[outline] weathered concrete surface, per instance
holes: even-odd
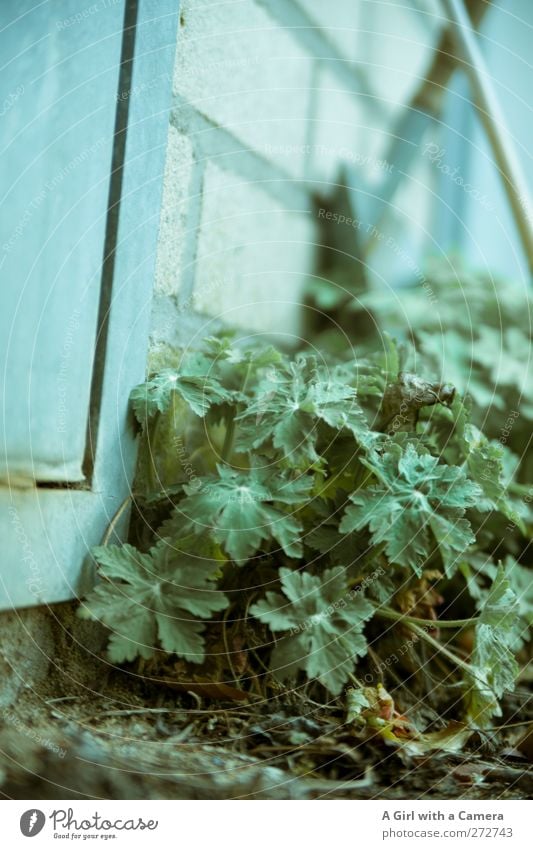
[[[80,620],[76,616],[76,602],[49,607],[31,608],[0,614],[0,716],[17,704],[20,699],[33,696],[38,704],[44,692],[52,699],[52,693],[59,697],[97,691],[105,682],[108,667],[100,657],[106,640],[106,632],[99,624]]]

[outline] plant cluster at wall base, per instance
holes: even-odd
[[[533,361],[532,353],[533,315],[533,297],[528,280],[518,282],[465,268],[459,259],[429,262],[422,280],[414,279],[411,285],[393,289],[380,278],[364,285],[357,282],[354,270],[335,266],[327,269],[322,276],[312,280],[309,288],[310,316],[320,316],[319,326],[311,329],[314,343],[320,348],[344,349],[349,339],[356,339],[360,352],[381,346],[381,332],[386,331],[399,340],[403,367],[451,382],[470,403],[472,421],[503,448],[502,460],[509,476],[513,473],[512,487],[533,481],[533,453],[530,449],[533,426]]]
[[[532,619],[533,601],[528,569],[532,514],[509,482],[501,444],[485,437],[471,419],[471,410],[451,386],[429,382],[421,375],[402,373],[397,345],[385,334],[381,351],[361,357],[353,349],[340,356],[301,351],[290,356],[266,345],[247,349],[230,335],[205,340],[201,350],[184,351],[132,393],[132,406],[143,433],[130,544],[101,546],[94,551],[100,580],[79,608],[81,616],[102,621],[109,629],[108,658],[115,664],[135,663],[143,675],[236,698],[268,698],[301,687],[317,703],[341,700],[354,727],[415,746],[419,728],[461,720],[465,729],[491,727],[501,712],[500,701],[515,688]]]

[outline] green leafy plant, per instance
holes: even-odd
[[[320,577],[283,568],[279,572],[280,584],[284,595],[268,591],[264,598],[250,607],[251,614],[269,626],[272,632],[290,632],[278,641],[272,653],[271,662],[279,680],[284,681],[293,677],[298,670],[304,670],[308,678],[319,680],[332,694],[338,694],[351,675],[354,657],[365,656],[368,644],[362,633],[365,622],[372,617],[374,610],[372,604],[359,594],[351,597],[347,586],[345,570],[341,566],[324,570]]]
[[[451,675],[462,700],[462,714],[473,726],[488,726],[519,673],[518,657],[531,621],[531,602],[525,601],[526,561],[519,562],[530,538],[529,518],[519,508],[521,489],[514,489],[501,447],[471,423],[471,408],[449,390],[439,395],[427,384],[425,398],[403,395],[406,386],[425,386],[425,377],[399,380],[401,352],[388,336],[382,351],[364,356],[281,352],[269,346],[246,349],[228,336],[206,339],[201,350],[184,352],[132,393],[133,410],[141,428],[141,450],[130,545],[97,547],[98,584],[81,605],[80,615],[103,622],[110,630],[108,658],[117,664],[141,659],[169,673],[178,658],[192,679],[220,680],[264,694],[308,682],[317,698],[339,696],[348,684],[357,694],[361,679],[379,675],[397,681],[423,668],[417,688],[404,687],[404,704],[418,704],[424,685],[433,709],[448,710]],[[380,424],[385,393],[398,398],[401,411],[392,430]],[[466,634],[473,635],[473,649],[465,649]],[[236,668],[234,654],[246,660]]]
[[[180,540],[180,548],[162,541],[144,554],[129,545],[95,548],[93,553],[99,565],[103,582],[96,586],[82,611],[83,617],[100,619],[112,629],[108,649],[109,660],[119,663],[139,657],[148,658],[153,656],[156,646],[200,664],[204,660],[203,621],[226,607],[228,602],[224,595],[215,591],[213,575],[220,565],[210,557],[205,547],[185,537]]]
[[[466,508],[473,507],[481,493],[481,488],[468,479],[461,468],[439,464],[439,459],[428,454],[419,454],[411,442],[403,451],[397,444],[387,451],[363,462],[369,467],[379,482],[349,496],[354,506],[348,507],[339,527],[341,532],[356,532],[367,526],[371,530],[373,544],[386,543],[385,552],[391,562],[411,567],[419,577],[434,548],[438,548],[447,576],[452,574],[459,558],[475,540],[468,520],[463,518]]]

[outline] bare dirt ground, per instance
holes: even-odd
[[[213,702],[194,694],[180,693],[115,670],[98,682],[98,693],[85,686],[66,692],[59,663],[37,695],[31,690],[1,717],[0,738],[1,791],[4,798],[51,798],[294,799],[350,798],[355,799],[524,799],[533,796],[533,769],[525,755],[503,741],[475,735],[464,751],[453,755],[432,755],[422,758],[408,757],[377,739],[360,739],[344,721],[339,706],[318,705],[296,690],[261,703]],[[510,706],[516,718],[516,705]]]

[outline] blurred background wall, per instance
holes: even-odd
[[[168,141],[152,327],[154,345],[186,337],[190,327],[185,317],[192,311],[249,329],[299,335],[301,327],[300,303],[308,272],[313,271],[320,234],[316,195],[332,199],[338,190],[341,165],[346,162],[367,181],[378,180],[394,165],[382,159],[390,141],[394,120],[420,83],[442,23],[434,2],[389,3],[341,0],[332,5],[316,0],[298,2],[183,0],[181,10]],[[422,155],[395,201],[397,209],[387,229],[400,241],[409,232],[409,251],[418,254],[427,238],[430,190],[439,175]]]

